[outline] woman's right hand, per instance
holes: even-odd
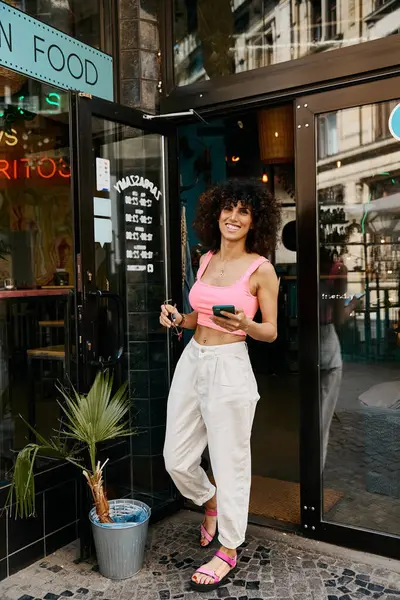
[[[161,312],[159,320],[163,327],[169,328],[173,325],[179,326],[183,318],[176,308],[176,307],[169,304],[161,304]],[[170,315],[173,315],[173,320],[171,321]]]

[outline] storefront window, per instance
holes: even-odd
[[[84,2],[76,0],[5,0],[6,3],[59,30],[70,36],[98,49],[109,52],[111,47],[110,41],[111,37],[111,20],[104,17],[107,10],[108,0],[85,0]]]
[[[296,59],[314,53],[332,50],[388,36],[398,32],[400,25],[400,6],[392,0],[371,0],[367,2],[357,3],[352,0],[308,0],[303,2],[271,0],[175,0],[175,79],[177,85],[184,85],[199,81],[232,74]]]
[[[317,164],[317,184],[319,219],[319,262],[320,280],[319,309],[320,325],[321,441],[324,470],[324,517],[326,521],[400,535],[400,525],[397,517],[400,488],[399,440],[400,436],[400,386],[398,377],[400,356],[400,194],[399,143],[391,136],[388,123],[392,109],[398,101],[366,105],[317,116],[317,138],[319,153]]]
[[[1,92],[0,105],[0,486],[8,483],[16,453],[33,437],[19,415],[45,435],[50,435],[59,425],[60,409],[57,403],[57,382],[74,382],[71,348],[76,347],[74,340],[73,292],[75,285],[73,223],[71,200],[71,186],[68,93],[0,67]]]

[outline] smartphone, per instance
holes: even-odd
[[[214,316],[217,316],[223,318],[229,318],[221,314],[221,311],[227,312],[232,314],[236,314],[236,311],[235,306],[231,305],[216,305],[212,307],[212,308]]]

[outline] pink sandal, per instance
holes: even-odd
[[[221,551],[217,551],[215,555],[216,556],[228,564],[231,568],[229,572],[221,579],[216,575],[215,571],[201,567],[197,569],[195,573],[203,574],[214,579],[214,583],[210,584],[201,584],[196,582],[191,579],[190,584],[191,588],[200,592],[207,592],[212,591],[216,589],[221,586],[224,582],[225,578],[231,575],[237,564],[237,555],[233,558],[229,557],[228,555]]]
[[[213,541],[217,533],[217,529],[216,531],[214,535],[215,536],[211,536],[205,528],[204,524],[204,520],[201,526],[201,534],[202,538],[205,538],[208,542],[209,543],[204,545],[200,543],[200,547],[204,548],[208,547]],[[205,515],[208,516],[217,517],[218,513],[217,514],[217,510],[206,509],[205,511]]]

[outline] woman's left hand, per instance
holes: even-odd
[[[224,329],[230,332],[241,330],[246,332],[250,324],[250,320],[241,308],[237,308],[235,314],[229,313],[230,312],[221,311],[221,315],[224,315],[226,318],[214,316],[211,317],[211,319],[215,324]]]

